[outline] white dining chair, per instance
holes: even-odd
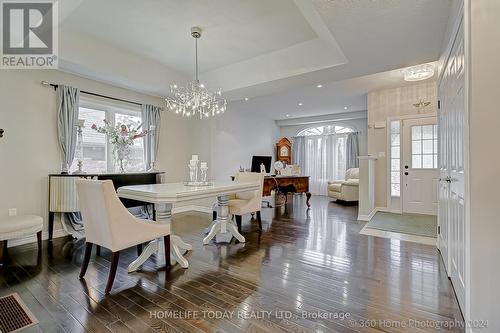
[[[85,253],[80,274],[80,280],[85,275],[91,255],[93,244],[110,249],[112,254],[110,271],[105,293],[109,295],[116,273],[120,251],[133,246],[139,245],[157,238],[163,237],[164,241],[166,266],[170,265],[170,224],[160,224],[137,218],[128,211],[121,202],[116,193],[111,180],[96,180],[80,179],[76,181],[79,204],[84,224],[86,239]]]
[[[244,192],[236,194],[229,199],[229,213],[235,216],[238,232],[241,232],[242,215],[256,213],[256,215],[260,230],[262,230],[261,211],[264,178],[265,174],[264,173],[244,172],[240,172],[235,175],[234,182],[253,182],[261,184],[259,190]]]

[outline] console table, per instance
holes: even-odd
[[[310,208],[310,204],[309,202],[311,195],[309,191],[309,176],[266,176],[264,179],[263,196],[270,196],[272,190],[278,186],[281,187],[289,186],[293,189],[292,193],[305,193],[307,197],[306,205]]]
[[[79,208],[76,191],[75,179],[84,178],[104,180],[112,180],[115,189],[123,186],[132,185],[157,184],[163,183],[164,172],[144,172],[140,173],[112,173],[90,174],[49,174],[49,213],[48,226],[49,240],[53,239],[53,229],[55,213],[64,213],[79,212]],[[144,205],[144,203],[134,200],[122,199],[123,204],[128,208]]]

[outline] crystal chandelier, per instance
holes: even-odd
[[[177,114],[187,117],[191,117],[197,115],[201,119],[220,114],[225,112],[227,103],[226,99],[221,97],[222,93],[220,89],[213,93],[206,89],[204,85],[198,81],[198,51],[197,42],[201,35],[201,28],[197,27],[193,27],[191,30],[191,35],[195,40],[195,80],[191,82],[185,87],[181,87],[177,85],[171,85],[170,90],[173,97],[167,97],[165,100],[169,109]]]

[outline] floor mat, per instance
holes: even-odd
[[[398,214],[382,212],[377,212],[375,215],[367,225],[367,228],[386,231],[413,235],[437,238],[437,217],[429,215],[405,214]]]
[[[37,319],[34,316],[29,310],[17,293],[14,293],[0,298],[0,332],[4,333],[9,332],[17,332],[21,330],[32,326],[38,323]]]

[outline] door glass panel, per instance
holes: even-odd
[[[422,154],[422,142],[420,141],[412,141],[412,153],[413,155],[418,154]]]
[[[423,146],[422,153],[425,154],[433,154],[433,141],[432,139],[430,140],[423,140],[422,143],[423,143],[422,148]]]
[[[417,169],[421,168],[430,169],[438,168],[437,167],[438,142],[437,144],[438,129],[437,125],[425,125],[421,126],[412,126],[411,130],[412,136],[411,148],[412,162],[412,168]]]
[[[400,197],[400,188],[401,176],[400,172],[401,154],[401,144],[400,140],[401,130],[401,125],[400,121],[391,121],[390,127],[391,133],[391,188],[391,197]]]
[[[425,168],[429,169],[433,168],[433,164],[434,158],[433,160],[433,155],[423,155],[423,161],[422,159],[423,164],[422,167]]]
[[[392,159],[391,162],[391,170],[394,171],[399,171],[400,169],[400,159]]]
[[[422,126],[413,126],[412,129],[412,140],[421,140],[422,136],[421,135],[422,130],[421,129]]]
[[[391,149],[391,157],[394,158],[400,158],[400,147],[398,146],[393,146]]]
[[[420,155],[413,155],[412,158],[412,168],[422,168],[422,156]]]
[[[432,139],[433,137],[433,131],[434,125],[426,125],[422,127],[422,139]]]
[[[391,145],[395,145],[399,146],[400,142],[400,135],[399,133],[397,134],[392,134],[391,137]]]

